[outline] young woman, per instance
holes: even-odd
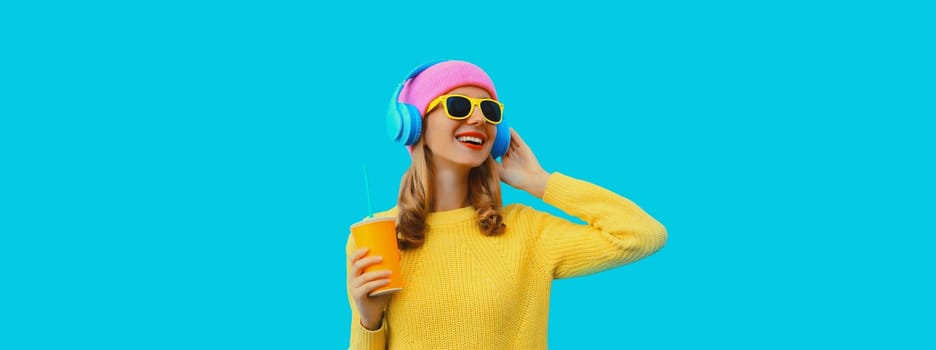
[[[402,178],[397,206],[376,216],[396,217],[404,289],[394,294],[372,297],[368,294],[388,283],[389,271],[361,272],[383,259],[357,247],[352,236],[347,243],[349,300],[352,311],[350,349],[545,349],[551,280],[585,275],[617,267],[643,258],[661,249],[668,236],[663,226],[631,201],[597,185],[543,169],[530,148],[515,130],[503,127],[504,115],[492,81],[482,69],[465,61],[446,61],[417,68],[398,90],[391,107],[391,119],[400,118],[416,125],[389,128],[396,139],[408,139],[413,162]],[[528,193],[588,223],[582,226],[518,203],[502,207],[500,181]],[[406,120],[399,108],[413,108],[414,120]]]

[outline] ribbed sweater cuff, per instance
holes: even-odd
[[[357,346],[352,346],[351,349],[379,349],[381,350],[386,348],[386,318],[384,317],[379,328],[376,330],[369,330],[365,328],[359,322],[356,327],[356,332]]]
[[[564,208],[562,200],[565,199],[575,198],[575,195],[582,191],[583,187],[576,183],[578,180],[558,172],[554,172],[549,176],[543,197],[543,201],[560,208]]]

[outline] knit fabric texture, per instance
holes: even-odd
[[[476,86],[485,89],[493,99],[497,99],[496,92],[491,78],[480,67],[465,61],[451,60],[435,64],[426,69],[415,77],[405,82],[398,98],[399,102],[411,104],[419,110],[420,116],[425,117],[429,103],[435,98],[461,86]]]
[[[501,210],[508,229],[503,235],[485,236],[480,230],[475,208],[469,207],[430,214],[427,219],[428,229],[425,242],[421,247],[402,251],[402,273],[405,288],[392,296],[379,329],[367,330],[360,323],[355,303],[348,293],[352,317],[349,349],[546,349],[549,297],[552,280],[586,275],[630,263],[652,254],[664,245],[667,235],[664,227],[631,201],[599,186],[558,173],[549,176],[543,201],[587,223],[583,225],[519,204],[512,204]],[[349,254],[358,248],[349,234],[347,249]],[[377,216],[397,216],[395,208]]]

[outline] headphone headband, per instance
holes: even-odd
[[[415,77],[430,67],[436,64],[447,61],[445,60],[434,60],[423,64],[415,68],[409,72],[404,80],[400,82],[394,92],[393,97],[392,103],[397,103],[399,99],[399,96],[406,82]]]

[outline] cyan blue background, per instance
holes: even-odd
[[[493,76],[511,124],[523,135],[546,168],[598,183],[632,199],[665,224],[671,235],[666,249],[644,261],[592,276],[554,283],[548,338],[553,349],[594,348],[934,348],[933,216],[934,12],[931,6],[899,1],[660,2],[607,6],[589,2],[515,5],[477,2],[382,4],[102,2],[2,4],[0,13],[0,349],[165,349],[169,348],[328,349],[347,347],[349,324],[343,250],[349,224],[367,214],[361,170],[368,163],[375,206],[391,207],[408,155],[385,138],[383,118],[392,89],[410,68],[433,58],[460,58],[478,63]],[[550,208],[527,194],[508,189],[504,200]]]

